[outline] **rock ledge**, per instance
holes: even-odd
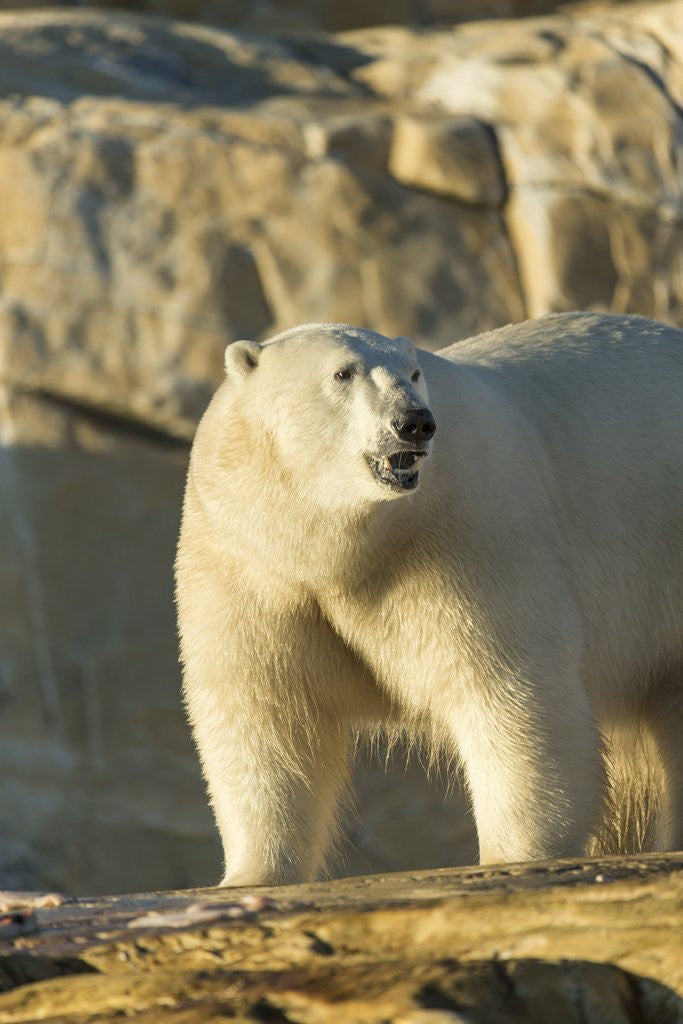
[[[672,1024],[683,1020],[683,856],[676,854],[369,876],[310,885],[252,890],[197,890],[82,899],[60,907],[38,909],[25,920],[24,934],[0,941],[0,1024],[127,1020],[142,1024],[158,1022],[265,1021],[424,1024],[552,1021],[556,1024]]]

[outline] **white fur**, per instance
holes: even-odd
[[[427,732],[460,758],[474,809],[483,863],[581,854],[613,825],[603,815],[619,813],[618,772],[611,772],[609,801],[604,754],[618,756],[611,738],[644,731],[664,773],[664,815],[658,839],[665,846],[683,846],[683,628],[683,332],[634,317],[564,314],[501,329],[434,354],[416,351],[409,342],[342,325],[305,325],[260,346],[229,346],[226,378],[200,424],[192,452],[177,565],[178,606],[187,704],[225,851],[225,884],[286,883],[316,876],[334,835],[336,809],[347,779],[352,732],[381,725]],[[381,447],[401,407],[429,404],[438,425],[432,453],[422,461],[417,491],[397,495],[379,485],[362,456]],[[334,372],[353,364],[354,378],[340,382]],[[413,383],[418,358],[424,376]]]

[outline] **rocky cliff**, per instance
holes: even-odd
[[[145,15],[86,10],[13,10],[0,13],[0,524],[4,543],[0,579],[0,832],[4,883],[92,892],[181,886],[213,881],[219,874],[217,846],[179,703],[171,567],[189,439],[220,373],[224,344],[313,319],[353,321],[435,348],[477,331],[554,309],[616,309],[682,322],[683,2],[671,1],[572,10],[517,22],[473,22],[455,27],[384,26],[334,33],[247,33]],[[415,767],[385,780],[378,769],[362,772],[359,825],[347,864],[355,870],[432,866],[472,860],[472,832],[457,795],[447,805]]]

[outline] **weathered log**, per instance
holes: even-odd
[[[233,1020],[415,1024],[529,1022],[564,1024],[668,1024],[683,1021],[683,853],[371,876],[310,885],[252,890],[197,890],[85,899],[14,914],[14,936],[0,939],[0,1024],[133,1021],[137,1024]]]

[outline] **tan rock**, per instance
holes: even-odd
[[[477,1021],[483,1024],[677,1024],[683,1007],[682,938],[683,892],[681,855],[668,858],[615,859],[357,878],[324,884],[259,890],[258,897],[242,890],[177,892],[102,899],[35,911],[33,933],[0,941],[1,1024],[127,1020],[147,1024],[166,1021],[285,1020],[297,1024],[381,1024],[440,1024]]]
[[[663,211],[629,208],[603,197],[584,193],[573,194],[556,189],[525,188],[515,191],[506,213],[512,236],[523,235],[520,264],[530,315],[539,315],[550,310],[589,308],[634,313],[680,323],[683,315],[682,281],[677,271],[683,257],[683,240],[678,223],[669,219]]]
[[[88,6],[96,8],[121,8],[192,21],[271,32],[319,29],[334,31],[377,25],[404,23],[420,26],[427,24],[449,24],[472,20],[536,15],[573,6],[593,8],[604,6],[608,0],[578,0],[572,5],[563,0],[423,0],[419,4],[409,0],[382,0],[382,4],[370,4],[361,0],[270,0],[255,5],[245,0],[121,0],[115,3],[110,0],[93,0]],[[44,6],[40,0],[0,0],[0,10],[7,7],[25,9]],[[611,0],[612,4],[630,2],[630,0]],[[63,0],[64,5],[70,6],[69,0]]]
[[[3,390],[0,414],[0,527],[4,541],[0,601],[2,717],[0,831],[13,840],[0,851],[0,872],[6,886],[65,887],[76,892],[126,888],[135,877],[141,886],[161,886],[216,876],[219,867],[212,827],[180,704],[174,625],[171,566],[187,452],[171,440],[142,435],[126,424],[102,421],[53,402]]]
[[[224,344],[241,337],[259,337],[301,321],[318,319],[365,323],[390,333],[411,333],[430,348],[524,315],[515,261],[498,211],[461,211],[441,199],[398,187],[385,172],[392,121],[386,107],[372,107],[365,116],[359,90],[324,65],[317,67],[272,42],[241,44],[233,35],[175,24],[84,13],[65,15],[52,12],[0,18],[0,75],[20,93],[29,89],[69,99],[85,89],[91,96],[66,105],[47,99],[7,102],[0,141],[0,164],[6,184],[0,241],[3,261],[0,375],[134,418],[187,438],[220,376]],[[41,77],[34,73],[33,52],[47,54]],[[165,90],[166,98],[193,110],[148,101]],[[477,313],[466,297],[477,294],[482,302]],[[109,88],[118,98],[91,99]],[[244,95],[253,107],[246,113],[238,109]],[[226,59],[233,65],[225,85]]]
[[[404,117],[397,120],[392,146],[389,169],[396,178],[404,184],[436,193],[462,202],[501,205],[506,197],[505,183],[494,132],[488,126],[472,118],[416,117]]]
[[[472,23],[451,34],[432,33],[416,38],[406,27],[350,33],[344,39],[365,49],[373,59],[352,70],[352,77],[391,101],[419,107],[410,114],[404,171],[396,159],[392,165],[399,176],[430,181],[443,192],[458,181],[457,172],[443,174],[423,138],[431,135],[431,120],[475,119],[492,126],[507,185],[506,223],[518,262],[527,313],[533,316],[560,309],[588,308],[627,311],[679,322],[682,237],[678,226],[683,199],[680,152],[681,63],[672,40],[683,31],[683,4],[675,3],[633,4],[623,16],[617,6],[562,19],[550,18],[508,24],[504,33],[482,23]],[[425,152],[424,160],[411,156],[413,152]]]
[[[393,125],[386,113],[377,115],[371,111],[347,115],[341,115],[323,120],[317,119],[311,121],[304,126],[304,136],[307,155],[311,158],[335,157],[349,163],[383,172],[387,170],[393,129]]]

